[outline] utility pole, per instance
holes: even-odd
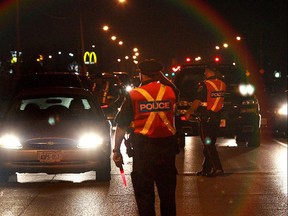
[[[20,4],[19,0],[17,0],[16,3],[16,56],[17,60],[16,65],[16,82],[20,77]]]
[[[85,63],[83,59],[85,51],[84,34],[83,30],[83,26],[82,13],[81,0],[79,0],[79,19],[80,31],[80,35],[81,51],[81,55],[80,60],[81,58],[80,62],[82,62],[81,67],[82,65],[82,70],[80,71],[83,75],[84,74],[88,71],[86,71],[86,67]]]

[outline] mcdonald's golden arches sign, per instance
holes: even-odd
[[[86,51],[84,54],[83,58],[84,62],[84,63],[89,65],[90,64],[96,64],[97,62],[97,57],[95,52],[90,52]]]

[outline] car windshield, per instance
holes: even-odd
[[[7,116],[7,120],[38,120],[42,118],[49,118],[53,116],[61,117],[61,119],[82,119],[99,120],[104,116],[101,112],[92,101],[87,98],[77,96],[67,96],[63,95],[59,96],[53,96],[49,96],[33,97],[28,97],[22,98],[16,101],[12,106]]]

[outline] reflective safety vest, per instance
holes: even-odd
[[[144,135],[148,137],[155,138],[167,137],[175,134],[176,133],[174,116],[175,112],[175,108],[176,98],[175,94],[171,87],[163,85],[159,82],[152,82],[148,84],[137,88],[136,88],[129,92],[132,101],[134,113],[134,119],[131,124],[131,126],[134,130],[134,133]]]
[[[226,90],[226,85],[222,80],[216,79],[213,79],[209,80],[205,80],[204,82],[207,88],[207,102],[206,107],[207,105],[207,110],[210,110],[214,112],[217,112],[222,109],[224,101],[224,97]],[[204,105],[205,107],[205,103],[203,103],[202,106]]]

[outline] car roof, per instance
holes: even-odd
[[[219,77],[221,77],[230,82],[237,82],[235,83],[242,82],[247,82],[249,78],[245,74],[245,70],[242,69],[232,64],[218,63],[214,65],[217,70],[215,74]],[[176,73],[174,80],[174,81],[178,82],[178,80],[183,78],[184,76],[189,75],[194,75],[198,74],[199,75],[203,75],[203,79],[204,77],[204,69],[210,64],[208,63],[200,63],[202,64],[194,63],[196,64],[192,64],[182,65]]]
[[[179,67],[179,71],[181,71],[185,69],[194,68],[205,69],[208,65],[209,67],[210,63],[195,63],[191,64],[186,64],[182,65]],[[237,67],[236,66],[232,64],[219,63],[215,64],[217,63],[213,64],[214,65],[216,69],[220,70],[227,69],[237,69]]]
[[[81,75],[69,72],[40,72],[22,76],[18,82],[15,88],[15,93],[16,93],[24,89],[27,89],[43,87],[69,87],[86,88],[91,90],[91,85],[86,82],[90,81],[87,79],[83,79],[87,76]]]
[[[17,94],[17,97],[22,96],[28,96],[33,95],[38,96],[36,95],[51,94],[67,94],[83,96],[88,97],[92,97],[92,92],[87,89],[80,88],[74,87],[39,87],[37,88],[30,88],[24,89]]]

